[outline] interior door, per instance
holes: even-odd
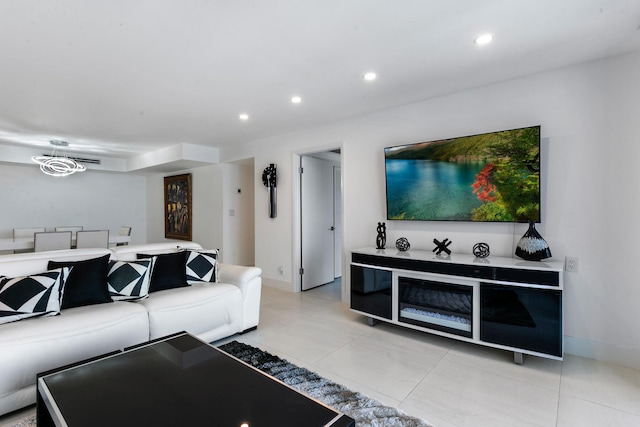
[[[341,193],[342,189],[341,180],[341,168],[337,166],[334,166],[334,175],[333,184],[334,188],[333,195],[334,215],[333,224],[335,228],[334,235],[334,278],[342,277],[342,200]]]
[[[301,279],[302,290],[306,290],[334,281],[334,231],[333,218],[334,214],[333,203],[333,166],[330,162],[307,156],[301,156],[301,179],[300,183],[301,213],[301,246],[302,250],[301,261],[303,272]]]

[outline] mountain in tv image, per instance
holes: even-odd
[[[387,220],[398,220],[504,222],[517,222],[540,221],[540,126],[530,127],[414,144],[385,148],[385,168],[387,191]]]

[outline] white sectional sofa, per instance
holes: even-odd
[[[0,324],[0,415],[34,404],[36,399],[36,375],[42,372],[184,330],[210,342],[255,328],[258,324],[261,289],[261,269],[254,267],[245,267],[218,263],[217,283],[199,282],[187,286],[151,292],[147,298],[137,301],[117,301],[62,309],[58,316],[36,317]],[[6,255],[0,256],[0,276],[14,277],[31,275],[47,271],[49,261],[73,261],[93,259],[107,255],[111,260],[133,261],[141,254],[154,255],[187,250],[197,251],[202,249],[200,245],[189,242],[120,246],[110,249],[83,249]]]

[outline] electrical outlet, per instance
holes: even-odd
[[[571,257],[567,256],[566,258],[565,256],[565,271],[570,272],[578,272],[579,260],[577,257]]]

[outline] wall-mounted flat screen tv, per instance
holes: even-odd
[[[517,222],[540,221],[540,126],[529,127],[385,148],[387,220],[502,222]]]

